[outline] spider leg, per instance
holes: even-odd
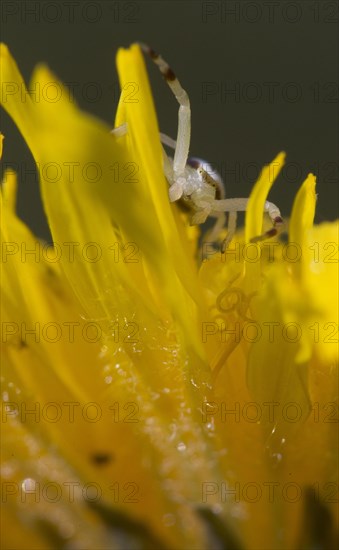
[[[212,201],[212,213],[223,212],[235,212],[246,211],[247,206],[249,199],[247,198],[231,198],[233,199],[228,199],[216,200]]]
[[[251,242],[258,242],[274,236],[278,234],[278,228],[283,225],[283,220],[280,211],[277,206],[266,200],[264,207],[264,212],[268,214],[272,222],[273,226],[272,228],[262,234],[251,239]],[[246,211],[249,199],[247,198],[237,198],[231,199],[214,200],[211,211],[212,214],[219,212],[227,212],[232,213],[242,211]],[[234,224],[236,220],[234,216],[229,218],[230,229],[234,231]],[[229,241],[227,236],[226,241]]]
[[[120,137],[127,134],[128,129],[127,127],[127,123],[125,123],[113,129],[109,132],[112,134],[116,136],[116,137]]]
[[[174,202],[179,200],[182,196],[183,192],[183,187],[182,183],[181,178],[176,179],[174,174],[173,167],[172,163],[166,152],[164,148],[162,148],[163,156],[163,167],[165,176],[169,185],[169,196],[170,202]]]
[[[173,169],[172,164],[164,148],[162,148],[163,156],[163,167],[165,176],[169,184],[173,181]]]
[[[224,212],[222,213],[218,213],[216,216],[216,221],[214,225],[211,230],[207,233],[206,238],[203,240],[210,241],[216,241],[221,232],[225,225],[226,221],[226,216]]]
[[[221,248],[221,253],[224,254],[234,236],[236,229],[237,211],[228,212],[227,233],[226,238],[222,241]],[[225,225],[226,221],[226,217],[225,212],[221,212],[217,214],[210,213],[217,218],[216,222],[211,231],[207,234],[206,240],[211,241],[215,241],[218,237]]]
[[[179,104],[178,123],[178,130],[175,150],[173,164],[174,173],[179,176],[183,174],[186,166],[189,151],[191,127],[191,114],[189,98],[187,93],[182,87],[174,72],[165,60],[146,44],[138,43],[144,53],[150,56],[153,61],[158,67],[176,98]]]
[[[264,211],[268,213],[273,225],[273,227],[262,234],[251,239],[253,243],[257,242],[276,236],[284,223],[280,211],[277,206],[267,200],[264,207]]]
[[[176,141],[172,138],[166,134],[160,132],[160,137],[161,143],[162,143],[175,150],[176,146]]]
[[[170,186],[169,190],[169,194],[170,202],[174,202],[178,200],[182,197],[183,187],[180,179],[176,179],[173,168],[173,162],[171,162],[163,146],[163,165],[166,178]],[[176,148],[176,141],[169,136],[163,133],[160,133],[160,139],[163,144],[174,149]]]
[[[221,253],[224,254],[229,245],[232,240],[236,230],[237,212],[238,211],[233,211],[235,212],[229,212],[228,217],[228,224],[227,228],[228,230],[226,238],[223,241],[221,247]]]
[[[207,204],[205,207],[201,207],[192,215],[190,223],[192,225],[198,225],[203,224],[211,213],[210,207]]]

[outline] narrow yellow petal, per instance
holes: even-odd
[[[316,179],[313,174],[309,174],[307,178],[302,185],[299,190],[294,201],[290,222],[289,233],[289,238],[290,242],[295,242],[301,245],[304,242],[306,231],[312,227],[314,219],[316,202],[316,192],[315,194]]]
[[[315,191],[316,183],[316,179],[313,174],[309,174],[299,190],[294,201],[291,215],[289,233],[289,242],[294,244],[297,248],[301,250],[302,257],[300,262],[296,262],[292,265],[296,275],[301,276],[304,265],[307,272],[308,268],[309,268],[307,259],[310,257],[311,251],[307,249],[305,245],[308,231],[312,228],[315,214],[316,200],[316,195]]]
[[[14,121],[30,147],[34,149],[34,118],[35,110],[22,76],[8,48],[4,43],[0,43],[0,52],[1,80],[0,103]]]
[[[117,57],[117,63],[122,93],[116,119],[116,127],[127,122],[127,132],[126,141],[139,163],[144,179],[139,181],[139,187],[146,186],[143,201],[148,197],[152,197],[152,205],[144,219],[143,226],[147,227],[153,217],[153,233],[159,237],[145,240],[145,244],[153,241],[150,257],[152,269],[156,268],[159,276],[156,286],[169,303],[174,318],[178,320],[178,324],[184,331],[193,348],[202,350],[199,335],[192,331],[192,319],[196,319],[197,304],[202,307],[201,294],[198,283],[197,271],[194,265],[187,238],[181,219],[177,216],[173,217],[173,211],[168,198],[168,185],[164,176],[162,154],[156,117],[144,61],[139,46],[135,44],[128,49],[119,49]]]
[[[3,179],[1,190],[3,196],[4,204],[7,204],[9,209],[14,213],[16,208],[17,186],[17,174],[11,170],[6,170]]]
[[[196,301],[200,302],[199,290],[197,286],[197,278],[192,276],[192,272],[196,271],[190,254],[186,234],[181,220],[173,216],[174,207],[170,204],[168,196],[168,185],[164,176],[162,154],[157,121],[151,92],[142,54],[139,47],[136,43],[128,49],[119,49],[117,57],[117,64],[122,92],[116,118],[116,127],[127,122],[128,128],[128,137],[134,150],[137,151],[146,176],[147,188],[147,194],[152,197],[152,202],[155,209],[157,224],[164,241],[162,246],[166,249],[166,254],[176,269],[177,275],[188,293],[192,295]]]
[[[270,164],[264,167],[250,195],[249,202],[246,210],[245,221],[245,241],[248,246],[252,239],[262,234],[264,210],[264,205],[270,190],[276,178],[284,165],[285,157],[285,153],[281,151]],[[253,291],[257,288],[260,281],[260,261],[249,261],[245,260],[244,266],[246,277],[246,287],[248,291]],[[251,257],[260,258],[261,251],[259,243],[251,243],[250,246],[254,249],[251,253]]]
[[[311,317],[307,328],[310,339],[314,347],[319,363],[326,365],[326,369],[332,369],[337,364],[338,358],[339,287],[339,225],[337,220],[316,225],[307,231],[304,240],[302,268],[302,284],[307,293],[306,298],[312,306]]]
[[[0,131],[0,159],[2,158],[3,148],[3,144],[4,136]]]
[[[245,237],[246,243],[249,243],[252,238],[256,237],[262,233],[262,228],[264,205],[270,190],[273,184],[284,164],[285,158],[285,153],[281,152],[277,156],[270,164],[264,167],[250,195],[249,201],[246,212],[245,225]]]

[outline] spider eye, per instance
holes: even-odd
[[[195,157],[189,157],[187,160],[187,164],[191,167],[197,170],[201,167],[201,164],[200,159],[199,159]]]

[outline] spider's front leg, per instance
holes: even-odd
[[[178,176],[174,171],[173,176],[174,183],[171,184],[169,190],[169,196],[170,202],[175,202],[181,199],[182,195],[183,195],[184,187],[186,181],[184,177],[182,176]]]
[[[221,252],[223,255],[226,251],[234,236],[236,230],[237,212],[238,211],[233,211],[235,212],[229,212],[228,217],[227,234],[221,245]]]
[[[199,225],[205,223],[211,212],[211,207],[207,204],[203,204],[205,205],[195,205],[197,208],[193,215],[191,217],[190,224],[193,225]]]
[[[220,234],[224,228],[226,224],[226,214],[224,213],[218,213],[220,214],[213,216],[217,218],[213,226],[207,233],[204,239],[204,241],[209,242],[213,242],[217,241]]]
[[[259,242],[268,238],[272,238],[278,234],[284,224],[280,211],[276,205],[266,200],[264,207],[264,212],[268,213],[273,225],[273,227],[268,230],[261,235],[255,237],[251,239],[251,243]]]
[[[216,222],[212,228],[207,234],[204,239],[205,242],[213,243],[213,242],[217,241],[220,235],[226,224],[226,212],[219,212],[217,214],[212,212],[211,216],[216,217]],[[231,242],[234,236],[236,229],[237,212],[228,212],[227,229],[227,234],[225,238],[221,244],[221,252],[223,255]]]
[[[173,168],[175,176],[182,176],[184,172],[187,161],[189,150],[191,130],[191,114],[190,103],[188,95],[168,63],[156,52],[146,44],[140,42],[139,44],[143,52],[148,55],[157,66],[175,97],[179,105],[178,118],[178,130],[173,162]],[[179,194],[179,185],[172,193],[174,197]],[[178,200],[178,198],[174,198],[173,201]]]
[[[221,212],[228,212],[228,233],[226,238],[222,244],[222,253],[224,253],[232,239],[236,229],[236,222],[237,212],[246,211],[249,199],[247,198],[237,198],[233,199],[213,200],[212,215],[215,215]],[[279,228],[283,226],[283,220],[280,211],[277,206],[267,200],[264,205],[264,212],[269,214],[273,227],[262,234],[251,239],[251,242],[258,242],[277,235]]]

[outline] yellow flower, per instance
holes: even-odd
[[[251,243],[251,238],[261,233],[263,204],[284,159],[283,153],[264,169],[251,194],[244,233],[239,232],[224,255],[207,245],[199,262],[198,232],[188,227],[186,217],[169,203],[156,115],[142,57],[138,45],[118,52],[117,61],[122,93],[114,126],[127,122],[128,133],[120,137],[109,132],[108,126],[78,110],[54,75],[44,66],[37,66],[30,85],[42,90],[52,83],[59,89],[59,102],[50,103],[44,94],[21,101],[25,84],[6,46],[2,45],[2,104],[19,127],[30,148],[39,169],[41,192],[53,239],[53,248],[37,240],[15,214],[16,175],[8,170],[2,186],[2,413],[3,449],[1,465],[4,511],[7,527],[3,540],[5,548],[237,548],[252,549],[333,547],[335,513],[337,366],[337,223],[313,224],[315,205],[315,178],[310,174],[297,194],[289,225],[289,243],[280,240]]]

